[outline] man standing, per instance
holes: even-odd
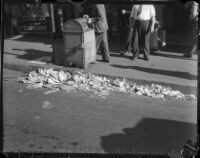
[[[139,56],[139,50],[142,49],[143,49],[144,56],[145,60],[149,61],[150,47],[149,41],[150,39],[150,32],[153,32],[154,30],[155,18],[155,9],[153,5],[133,5],[130,16],[131,30],[131,32],[132,30],[134,35],[133,48],[133,60]]]
[[[105,8],[104,4],[96,4],[92,6],[91,11],[89,14],[89,16],[93,18],[92,22],[94,25],[96,40],[96,48],[98,53],[99,48],[101,48],[102,54],[102,60],[105,62],[109,62],[110,55],[109,51],[107,35],[108,26],[106,14]]]
[[[189,43],[187,51],[184,55],[184,57],[191,58],[192,58],[195,53],[197,53],[197,48],[198,32],[198,3],[194,1],[188,1],[185,5],[185,7],[189,17],[188,16],[189,21],[188,19],[189,26],[187,34],[188,34],[188,39]]]
[[[130,31],[130,18],[131,8],[128,8],[129,4],[128,6],[124,5],[121,7],[123,7],[120,11],[120,16],[121,14],[120,19],[121,24],[120,31],[121,29],[120,34],[120,36],[122,40],[122,41],[126,41],[125,48],[125,52],[122,52],[121,55],[127,55],[131,53],[132,41],[133,33],[134,32]]]

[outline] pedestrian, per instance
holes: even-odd
[[[150,50],[154,51],[158,51],[159,50],[163,47],[166,46],[166,32],[160,24],[160,23],[157,19],[154,26],[154,31],[150,33]]]
[[[130,18],[131,8],[127,8],[129,7],[127,6],[123,5],[125,6],[120,10],[121,15],[120,13],[121,17],[120,15],[121,19],[120,17],[121,24],[120,31],[121,29],[120,34],[120,39],[121,37],[122,41],[126,41],[125,46],[125,51],[120,54],[123,55],[127,55],[131,54],[131,50],[132,42],[133,33],[134,32],[130,31]]]
[[[110,56],[108,42],[107,34],[108,26],[107,20],[105,7],[104,4],[96,4],[92,5],[90,13],[89,12],[89,17],[92,17],[92,21],[88,21],[89,23],[93,23],[94,25],[95,34],[96,38],[96,44],[97,54],[100,48],[101,50],[102,56],[102,60],[105,62],[109,62],[110,60]],[[90,18],[89,19],[86,15],[85,17],[89,20]]]
[[[187,35],[188,33],[188,41],[189,43],[188,48],[185,54],[184,53],[184,57],[190,58],[194,57],[193,56],[197,51],[197,44],[198,34],[197,36],[198,30],[198,3],[194,1],[188,1],[185,5],[189,21],[188,20],[189,26],[188,31]]]
[[[149,45],[150,39],[150,32],[153,32],[154,30],[155,18],[155,9],[153,5],[133,5],[130,16],[131,30],[132,31],[134,36],[133,39],[133,55],[132,59],[134,60],[134,59],[138,58],[140,49],[142,49],[144,54],[144,59],[148,61],[149,60],[150,48],[150,43]]]

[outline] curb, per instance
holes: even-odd
[[[5,68],[11,70],[21,71],[25,73],[27,73],[31,71],[37,70],[40,68],[52,68],[56,70],[60,70],[62,69],[63,71],[67,71],[70,73],[74,73],[72,72],[77,71],[90,72],[83,69],[78,68],[68,67],[59,66],[51,64],[38,65],[28,65],[16,64],[12,64],[5,63],[3,64],[3,68]],[[149,81],[141,79],[135,79],[130,77],[126,78],[129,83],[135,83],[139,85],[148,85],[153,84],[151,83],[157,84],[168,87],[170,87],[175,90],[178,90],[185,94],[192,94],[197,95],[197,87],[186,85],[187,86],[181,85],[179,85],[171,83],[161,82],[153,81]],[[94,73],[95,75],[104,76],[110,79],[114,79],[117,78],[121,79],[123,77],[107,75],[104,74]]]

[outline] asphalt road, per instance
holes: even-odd
[[[40,89],[34,90],[26,89],[23,84],[17,82],[17,77],[22,73],[4,69],[3,90],[4,145],[4,152],[47,152],[100,153],[159,153],[170,154],[173,158],[178,157],[181,148],[188,139],[195,140],[197,135],[196,131],[197,115],[197,104],[196,100],[180,101],[182,100],[171,100],[164,102],[159,99],[142,96],[132,96],[124,94],[113,94],[104,99],[82,92],[72,92],[60,91],[48,94],[44,93],[50,89]]]

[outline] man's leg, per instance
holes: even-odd
[[[131,31],[129,30],[127,37],[126,50],[127,51],[130,53],[131,52],[131,48],[133,35],[133,31]]]
[[[102,34],[100,33],[95,33],[96,39],[96,47],[97,55],[98,53],[102,39]]]
[[[139,22],[137,21],[135,21],[135,23],[133,31],[133,59],[138,58],[139,54],[139,34],[138,36],[139,28]]]
[[[189,45],[187,51],[184,56],[189,58],[193,58],[192,57],[197,50],[197,40],[198,40],[196,27],[196,23],[193,21],[191,21],[191,26],[189,27],[189,31],[188,35]]]
[[[150,41],[150,33],[147,33],[145,36],[145,45],[144,49],[145,59],[148,60],[149,60],[150,48],[149,39]]]
[[[190,41],[188,48],[188,51],[186,57],[190,58],[194,57],[193,56],[197,51],[197,35],[193,33],[192,35],[191,33],[192,38],[191,36]]]
[[[146,60],[149,60],[150,48],[150,34],[149,29],[150,25],[149,21],[144,21],[143,23],[142,21],[141,30],[141,41],[142,47],[144,50],[144,56]]]
[[[133,35],[133,31],[129,30],[127,34],[126,33],[126,38],[125,51],[120,54],[122,55],[127,55],[131,53],[132,41]]]
[[[102,37],[102,40],[100,44],[102,48],[102,59],[107,62],[109,62],[110,56],[108,42],[107,36],[107,32],[103,32],[101,33]]]

